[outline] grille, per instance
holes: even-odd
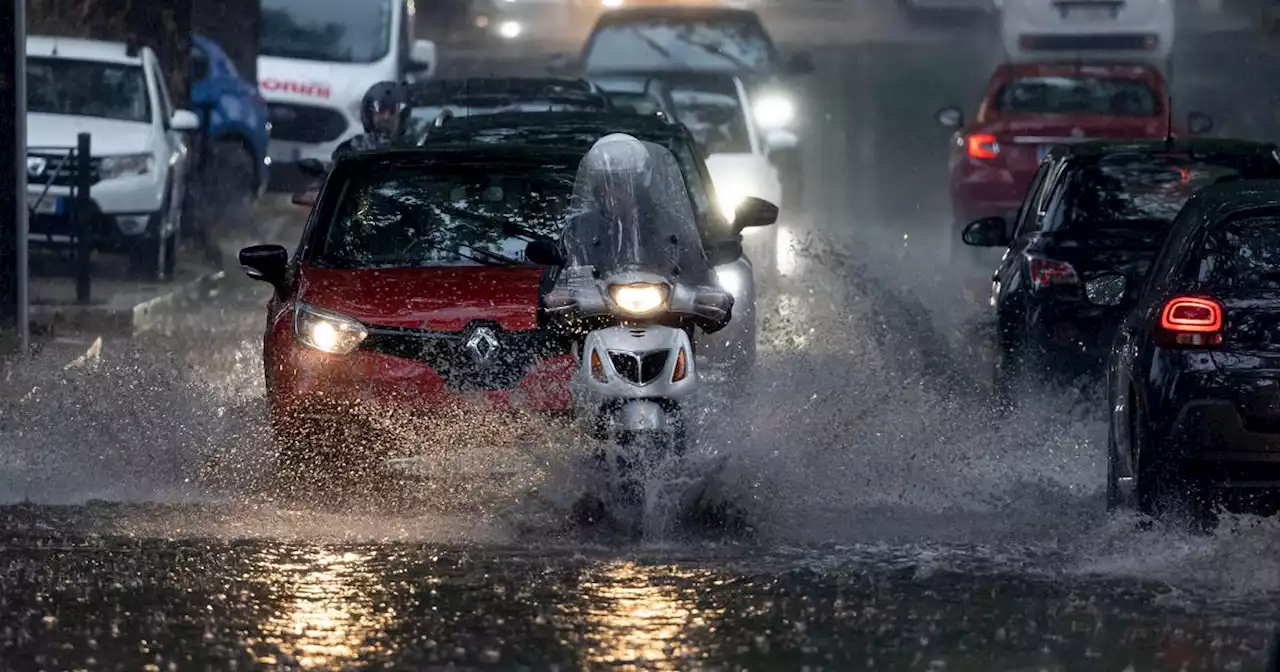
[[[1030,48],[1049,51],[1097,50],[1124,51],[1126,50],[1145,51],[1154,47],[1155,36],[1143,34],[1111,34],[1107,35],[1046,35],[1027,38]]]
[[[549,333],[541,331],[504,331],[490,323],[473,323],[461,332],[446,332],[382,327],[370,328],[370,334],[361,345],[362,349],[421,362],[432,368],[451,388],[459,390],[491,390],[512,388],[542,359],[568,353],[567,344]],[[478,350],[489,355],[482,358],[467,345],[480,327],[487,327],[498,345],[490,347],[487,341],[478,345]]]
[[[57,186],[75,186],[77,159],[74,155],[69,156],[65,153],[54,153],[34,152],[27,155],[32,159],[42,159],[46,162],[44,170],[38,174],[34,174],[28,169],[28,180],[33,189],[50,184]],[[95,184],[101,180],[99,169],[101,158],[91,158],[90,162],[92,170],[90,177],[90,184]]]
[[[323,143],[335,140],[342,136],[348,128],[348,121],[342,113],[333,108],[281,103],[273,103],[268,105],[272,125],[271,138],[284,141],[306,143]]]
[[[635,353],[619,351],[610,351],[609,356],[614,368],[620,376],[630,382],[643,385],[648,384],[658,377],[665,368],[669,354],[668,350],[662,350],[646,353]]]

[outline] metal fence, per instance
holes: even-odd
[[[91,195],[94,169],[91,150],[91,136],[87,133],[79,133],[76,147],[27,147],[26,164],[27,185],[26,204],[29,224],[27,241],[19,241],[20,246],[38,242],[59,252],[69,252],[76,281],[76,302],[82,304],[91,302],[91,257],[94,245],[93,225],[96,218],[96,207]],[[51,193],[54,187],[68,187],[67,195]]]

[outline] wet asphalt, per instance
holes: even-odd
[[[0,670],[512,669],[1262,670],[1272,626],[1280,620],[1280,520],[1232,516],[1209,536],[1146,528],[1103,511],[1103,439],[1097,395],[1089,381],[1030,400],[1013,416],[992,415],[984,391],[984,259],[954,265],[946,253],[945,144],[949,133],[933,125],[933,111],[952,102],[971,109],[996,58],[980,29],[930,43],[822,47],[816,50],[819,71],[800,87],[807,137],[807,203],[784,217],[783,277],[766,291],[760,369],[739,396],[715,406],[705,420],[696,482],[657,478],[671,492],[690,490],[733,514],[688,522],[657,506],[644,538],[574,522],[571,504],[586,483],[579,444],[550,428],[485,422],[400,431],[424,455],[422,475],[341,482],[323,490],[285,498],[266,477],[272,458],[263,425],[261,359],[264,287],[231,276],[217,295],[151,335],[106,342],[100,362],[9,384],[0,435]],[[1189,39],[1175,66],[1175,105],[1213,113],[1223,134],[1276,138],[1267,52],[1238,34]],[[254,242],[292,242],[298,220],[286,214],[274,217]]]

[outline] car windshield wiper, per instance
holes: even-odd
[[[668,61],[685,68],[689,67],[688,63],[675,57],[668,49],[659,44],[656,40],[640,31],[639,29],[633,26],[629,30],[650,47]]]
[[[446,205],[434,204],[431,207],[446,215],[467,219],[501,229],[505,233],[534,240],[538,239],[551,240],[551,236],[537,232],[527,227],[493,217]]]
[[[742,70],[747,71],[753,70],[748,63],[740,59],[725,52],[715,45],[704,42],[696,41],[690,39],[684,36],[676,36],[682,42],[698,48],[706,52],[723,58]]]

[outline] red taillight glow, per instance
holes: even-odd
[[[1035,257],[1029,257],[1030,274],[1033,288],[1042,289],[1052,286],[1075,285],[1079,283],[1078,275],[1069,263]]]
[[[1167,344],[1186,346],[1212,346],[1221,344],[1223,338],[1221,333],[1223,326],[1223,308],[1217,300],[1195,297],[1176,297],[1169,300],[1161,311],[1160,326],[1165,333]]]
[[[971,158],[982,159],[994,159],[999,155],[1000,149],[999,144],[995,136],[991,134],[975,134],[967,137],[966,146],[968,154]]]

